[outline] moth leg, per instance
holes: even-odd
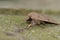
[[[27,28],[29,28],[37,24],[36,23],[33,19],[30,24],[29,24]]]

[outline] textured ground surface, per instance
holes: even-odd
[[[37,25],[32,27],[28,30],[25,30],[21,32],[15,32],[15,30],[19,29],[17,28],[22,28],[26,27],[27,24],[25,22],[26,16],[19,15],[21,16],[15,15],[0,15],[0,40],[60,40],[60,25],[53,25],[49,24],[37,26]],[[60,16],[56,15],[51,15],[51,17],[52,17],[56,20],[58,21],[56,22],[60,22],[60,17],[59,19]]]

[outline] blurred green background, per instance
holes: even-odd
[[[24,30],[23,32],[23,30],[20,32],[14,32],[16,31],[20,28],[25,28],[28,24],[26,22],[27,14],[31,12],[35,12],[47,14],[53,18],[55,20],[60,23],[60,7],[59,3],[60,5],[60,0],[0,0],[0,40],[60,40],[60,25],[55,25],[51,24],[41,25],[40,26],[36,25],[32,27],[28,30]]]

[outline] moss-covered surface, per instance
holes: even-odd
[[[0,40],[60,40],[60,25],[53,25],[49,24],[43,25],[38,26],[36,25],[32,27],[28,30],[25,30],[21,32],[13,32],[18,28],[23,28],[27,26],[27,24],[25,22],[26,16],[22,15],[0,15]],[[56,22],[60,22],[60,17],[59,19],[60,16],[58,15],[49,15],[52,17],[56,20],[58,21]],[[11,33],[13,35],[7,35],[7,33]]]

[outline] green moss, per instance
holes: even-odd
[[[19,33],[15,32],[14,34],[16,35],[14,36],[9,36],[4,33],[7,32],[13,32],[15,31],[11,31],[16,29],[13,28],[17,27],[22,28],[26,27],[27,24],[25,22],[25,17],[27,16],[21,15],[0,15],[0,40],[60,40],[60,25],[57,25],[53,26],[55,25],[51,25],[45,24],[47,25],[42,25],[38,26],[36,25],[32,27],[28,30],[24,30],[23,32],[17,32]],[[59,20],[60,20],[59,16],[60,18],[60,16],[56,15],[58,16],[54,15],[55,16],[51,15],[53,18],[60,22]],[[15,25],[18,24],[18,26]]]

